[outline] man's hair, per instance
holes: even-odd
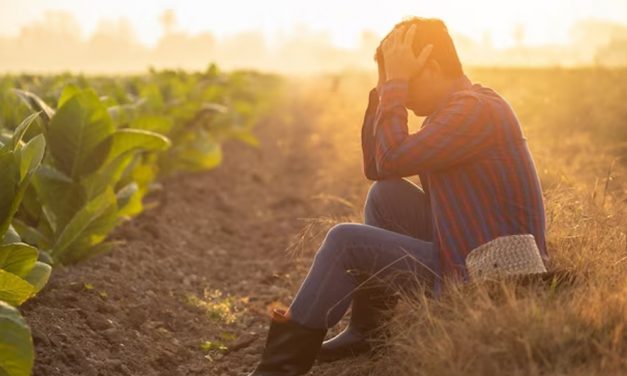
[[[454,45],[446,26],[441,19],[412,17],[395,25],[394,27],[383,40],[387,39],[396,28],[407,27],[416,24],[417,30],[412,46],[413,51],[416,57],[420,53],[425,46],[429,44],[433,44],[433,49],[429,58],[435,59],[441,67],[445,75],[452,77],[460,77],[463,73],[461,63]],[[375,53],[375,61],[379,64],[384,63],[380,44]]]

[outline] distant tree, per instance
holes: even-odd
[[[573,40],[576,45],[583,46],[594,51],[597,49],[607,45],[614,39],[627,39],[627,26],[609,21],[592,19],[578,21],[571,29],[571,35]]]

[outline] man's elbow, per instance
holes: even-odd
[[[391,177],[396,174],[395,173],[392,167],[393,167],[388,158],[376,158],[375,162],[375,166],[377,174],[381,179]]]
[[[382,180],[383,178],[377,174],[375,173],[370,172],[366,172],[365,175],[365,176],[368,180],[375,181]]]
[[[413,164],[411,166],[405,165],[401,165],[398,159],[392,159],[388,157],[382,158],[377,158],[375,163],[378,177],[381,179],[393,178],[411,176],[422,172],[426,172],[429,170],[424,166],[420,166]]]
[[[375,165],[373,164],[364,164],[363,171],[365,177],[369,180],[375,181],[377,180],[381,180],[381,177],[380,177]]]

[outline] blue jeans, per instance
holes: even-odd
[[[392,292],[415,287],[417,282],[432,292],[436,278],[440,276],[438,255],[432,243],[431,215],[427,198],[421,188],[407,179],[399,178],[376,181],[371,185],[364,207],[364,223],[340,223],[333,226],[327,233],[315,256],[309,271],[288,310],[288,317],[299,324],[312,328],[329,328],[338,323],[350,306],[353,292],[364,285],[364,275],[382,281]]]

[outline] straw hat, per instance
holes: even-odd
[[[467,256],[465,260],[466,266],[471,279],[494,279],[505,277],[527,275],[534,275],[547,273],[547,271],[534,238],[533,234],[522,234],[518,235],[513,235],[501,236],[479,246],[471,251]]]

